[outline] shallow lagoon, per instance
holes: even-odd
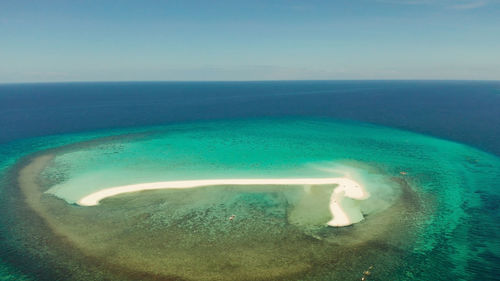
[[[52,277],[70,270],[76,279],[84,279],[93,274],[113,279],[161,278],[206,280],[263,279],[303,280],[358,279],[372,265],[370,280],[406,279],[437,280],[443,276],[469,279],[475,273],[469,269],[476,262],[484,267],[493,266],[488,253],[499,253],[495,240],[476,241],[469,239],[478,227],[487,232],[495,229],[495,213],[483,209],[481,204],[494,190],[500,170],[500,161],[495,157],[463,145],[398,130],[359,123],[342,123],[319,119],[261,119],[251,120],[204,122],[112,132],[116,137],[106,137],[106,133],[52,137],[46,146],[55,148],[29,157],[8,173],[16,186],[26,180],[24,192],[33,197],[26,208],[41,217],[46,228],[18,223],[8,231],[9,237],[25,243],[22,247],[33,248],[31,255],[53,256],[57,261],[62,239],[80,257],[57,263],[66,265],[59,272],[48,265],[46,275]],[[303,188],[230,187],[197,189],[186,191],[158,191],[124,195],[107,199],[98,207],[86,208],[70,204],[84,194],[109,186],[166,180],[239,177],[317,177],[347,174],[357,178],[371,188],[375,201],[366,202],[364,221],[349,228],[332,228],[323,226],[325,212],[303,217],[307,209],[324,199],[329,190],[316,186],[310,201],[304,199]],[[52,236],[44,252],[29,236],[37,232]],[[10,188],[13,198],[6,204],[22,203],[22,195]],[[21,218],[27,214],[10,210],[11,218]],[[23,175],[23,170],[29,162],[31,170]],[[228,221],[230,214],[236,214],[236,220]]]

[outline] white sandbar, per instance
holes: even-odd
[[[289,179],[217,179],[199,180],[169,181],[135,184],[108,188],[97,191],[86,196],[77,201],[77,204],[83,206],[97,206],[102,199],[125,193],[129,193],[148,190],[169,189],[182,189],[200,187],[223,185],[318,185],[333,184],[338,185],[333,191],[330,200],[330,212],[334,218],[326,224],[333,226],[347,226],[362,220],[363,216],[359,208],[351,199],[362,200],[369,197],[368,192],[359,184],[355,181],[347,178],[293,178]]]

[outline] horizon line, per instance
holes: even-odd
[[[0,85],[11,85],[34,84],[72,84],[101,83],[234,83],[257,82],[357,82],[355,81],[364,82],[382,82],[386,81],[409,82],[500,82],[500,79],[431,79],[395,78],[393,79],[292,79],[260,80],[259,79],[253,80],[85,80],[63,81],[34,81],[12,82],[0,82]]]

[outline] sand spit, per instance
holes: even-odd
[[[326,184],[338,185],[334,188],[330,200],[329,207],[333,218],[327,224],[331,226],[347,226],[363,220],[363,216],[358,206],[353,200],[363,200],[369,197],[368,193],[360,184],[353,180],[346,178],[284,178],[280,179],[216,179],[154,182],[129,185],[107,188],[93,193],[86,196],[77,201],[77,204],[84,206],[93,206],[98,205],[100,201],[106,198],[121,194],[128,193],[151,190],[168,189],[183,189],[200,187],[230,185],[302,185],[306,186],[315,185],[328,185]]]

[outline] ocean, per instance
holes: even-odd
[[[0,85],[0,194],[5,200],[0,221],[1,253],[0,280],[345,280],[365,278],[369,280],[496,280],[500,262],[500,203],[500,82],[467,81],[270,81],[266,82],[144,82],[9,84]],[[176,179],[267,176],[272,177],[330,175],[353,173],[371,188],[372,201],[361,204],[366,218],[362,223],[340,229],[321,226],[326,212],[310,213],[329,192],[312,188],[312,198],[293,188],[212,188],[188,191],[165,191],[122,196],[94,208],[84,208],[73,204],[83,195],[107,186]],[[228,224],[225,218],[233,213],[237,214],[234,224]]]
[[[408,130],[465,143],[500,156],[500,110],[500,82],[434,81],[304,81],[278,82],[128,82],[104,83],[0,84],[0,144],[22,138],[111,128],[152,125],[198,120],[271,116],[319,116],[366,122]]]

